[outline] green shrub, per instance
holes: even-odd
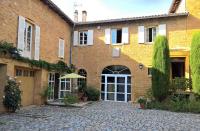
[[[154,46],[152,62],[152,87],[153,95],[158,101],[162,101],[168,96],[170,83],[169,79],[170,77],[170,63],[169,50],[167,38],[164,36],[157,36],[154,43]]]
[[[176,97],[171,97],[161,102],[157,101],[152,101],[147,103],[146,108],[149,109],[150,109],[167,110],[175,112],[187,112],[196,113],[200,113],[200,101],[196,100],[191,100],[191,101],[188,99]]]
[[[97,89],[93,87],[88,87],[86,90],[86,96],[87,96],[89,101],[95,101],[99,100],[100,95],[100,91]]]
[[[200,113],[200,101],[194,100],[193,100],[189,102],[188,105],[188,111],[191,112],[196,113]]]
[[[74,94],[65,94],[67,95],[63,98],[65,99],[63,100],[65,105],[71,104],[78,103],[78,96]]]
[[[136,101],[140,104],[146,104],[147,100],[148,99],[142,98],[140,98]]]
[[[191,46],[190,57],[190,64],[192,76],[192,81],[193,91],[198,94],[200,94],[200,81],[199,83],[200,79],[200,32],[196,33],[193,37]]]
[[[21,105],[21,92],[19,88],[19,83],[17,83],[15,79],[11,78],[9,78],[8,82],[7,80],[7,85],[5,87],[4,91],[5,95],[3,101],[4,106],[9,110],[7,111],[14,112],[15,112],[17,108],[18,109],[19,109]]]

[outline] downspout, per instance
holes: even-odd
[[[70,53],[69,64],[71,68],[72,62],[72,53],[73,41],[74,37],[73,33],[75,28],[75,23],[73,23],[73,26],[71,32],[71,38],[70,49]]]

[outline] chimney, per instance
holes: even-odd
[[[87,11],[83,10],[85,11],[82,11],[82,22],[86,22],[87,16]]]
[[[78,22],[78,10],[75,10],[74,15],[74,21],[77,22]]]

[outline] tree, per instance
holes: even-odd
[[[152,86],[153,96],[154,96],[156,100],[161,101],[165,99],[167,97],[169,89],[170,83],[170,61],[169,52],[168,41],[166,37],[164,36],[157,36],[154,43],[153,57],[152,62]]]
[[[192,84],[193,92],[194,92],[200,95],[200,32],[196,33],[193,37],[191,46],[190,57],[190,62],[192,77]]]

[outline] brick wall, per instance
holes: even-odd
[[[69,49],[71,37],[71,28],[69,24],[68,24],[59,16],[51,9],[49,7],[39,0],[1,0],[0,3],[0,40],[5,40],[11,42],[12,42],[16,45],[17,44],[18,22],[18,16],[20,15],[24,17],[28,20],[33,24],[36,24],[40,26],[41,30],[40,55],[40,59],[45,60],[51,62],[55,62],[59,60],[58,56],[58,52],[59,38],[63,38],[65,41],[65,57],[64,59],[68,64],[69,60]]]

